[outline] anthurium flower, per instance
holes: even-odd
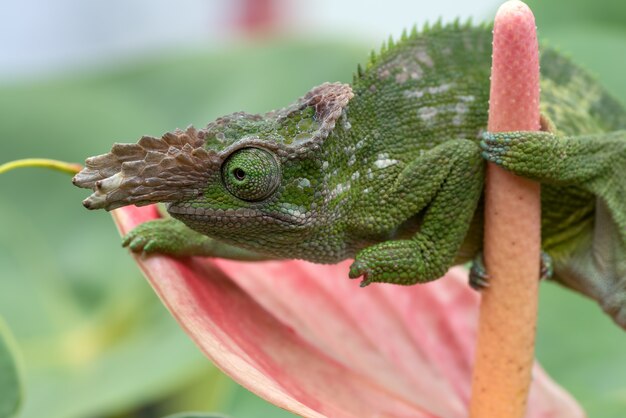
[[[469,288],[465,270],[454,267],[443,279],[424,285],[407,287],[381,284],[360,288],[358,283],[347,279],[349,261],[335,265],[319,265],[298,261],[281,261],[248,263],[206,258],[172,258],[168,256],[135,257],[152,286],[179,323],[209,359],[240,384],[274,404],[305,417],[467,417],[476,331],[479,295]],[[528,417],[573,418],[584,416],[581,407],[536,364],[529,402]],[[113,217],[124,234],[141,223],[160,216],[154,206],[128,207],[113,211]]]

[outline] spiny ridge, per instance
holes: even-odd
[[[367,68],[376,65],[386,54],[391,53],[396,49],[402,47],[407,43],[414,41],[419,38],[428,35],[430,36],[454,30],[454,31],[465,30],[473,28],[480,30],[486,30],[492,27],[492,23],[482,23],[475,26],[470,18],[463,22],[458,18],[452,22],[444,24],[442,18],[438,18],[432,25],[430,22],[425,22],[420,30],[416,24],[412,26],[409,34],[405,28],[400,37],[397,41],[390,37],[387,41],[382,43],[378,53],[374,50],[371,51],[369,59],[365,66]],[[358,69],[355,75],[354,82],[364,76],[364,71]]]

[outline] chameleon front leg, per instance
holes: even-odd
[[[481,144],[485,158],[518,175],[557,185],[578,187],[596,196],[593,232],[590,238],[581,241],[574,254],[564,261],[555,262],[555,273],[564,284],[597,300],[603,308],[621,326],[626,330],[626,181],[623,176],[626,171],[626,131],[616,131],[608,133],[573,137],[562,137],[543,132],[486,133]]]
[[[173,218],[166,218],[149,221],[137,226],[124,237],[122,245],[129,248],[134,252],[167,254],[179,257],[190,256],[203,256],[225,258],[246,261],[255,261],[268,260],[266,256],[220,242],[208,237],[189,228],[181,222]]]
[[[487,160],[493,162],[518,175],[547,183],[558,185],[573,185],[594,194],[606,204],[613,220],[620,231],[621,239],[626,242],[626,182],[623,177],[626,170],[626,130],[600,134],[572,137],[562,137],[546,132],[523,132],[485,133],[481,142],[482,156]]]
[[[417,212],[424,211],[420,230],[410,239],[386,241],[361,250],[356,256],[349,273],[351,279],[363,276],[362,287],[374,282],[385,282],[406,285],[431,281],[441,277],[453,263],[456,255],[465,237],[482,191],[484,168],[479,147],[470,140],[451,140],[431,150],[429,158],[418,157],[408,168],[414,168],[414,173],[422,173],[415,176],[408,175],[400,177],[394,188],[394,194],[408,197],[399,201],[411,202],[411,195],[418,196],[417,201],[428,195],[431,200],[413,208]]]
[[[481,145],[483,157],[518,175],[544,182],[559,185],[574,185],[594,194],[605,202],[621,232],[624,239],[626,239],[626,182],[623,177],[626,167],[626,131],[614,131],[614,132],[572,137],[562,137],[546,132],[521,132],[485,133]]]

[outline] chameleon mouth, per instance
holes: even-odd
[[[170,203],[167,207],[167,211],[174,217],[184,222],[189,223],[201,222],[206,225],[219,226],[228,226],[230,227],[238,225],[243,226],[247,224],[272,224],[300,228],[304,227],[310,224],[310,220],[304,214],[300,215],[277,213],[270,214],[255,208],[217,209],[195,207],[188,203]]]

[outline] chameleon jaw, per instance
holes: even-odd
[[[193,207],[187,202],[174,202],[167,205],[167,210],[170,215],[186,223],[191,224],[198,222],[204,225],[211,225],[215,226],[224,225],[229,225],[233,223],[242,225],[263,223],[280,225],[287,228],[300,229],[309,226],[312,221],[311,218],[300,217],[279,213],[268,213],[256,208],[251,208],[213,209],[209,207]]]

